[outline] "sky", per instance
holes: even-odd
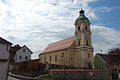
[[[0,0],[0,37],[1,37],[9,41],[14,45],[19,44],[22,46],[25,45],[29,48],[30,48],[33,53],[32,55],[32,59],[36,59],[41,52],[50,44],[57,41],[67,38],[71,36],[74,36],[75,27],[74,25],[75,21],[79,15],[79,10],[82,8],[85,12],[85,14],[89,19],[91,23],[92,39],[93,44],[94,48],[94,54],[99,53],[101,53],[101,49],[103,54],[108,52],[107,51],[111,48],[116,47],[120,47],[120,0]]]

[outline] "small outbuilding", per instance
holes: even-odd
[[[94,67],[97,69],[102,69],[106,70],[107,68],[107,63],[108,59],[107,58],[107,54],[103,54],[97,53],[94,58]]]

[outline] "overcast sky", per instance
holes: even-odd
[[[26,45],[35,53],[32,56],[33,59],[38,58],[38,54],[42,51],[43,51],[46,46],[47,48],[47,45],[56,41],[61,40],[74,35],[75,28],[74,23],[76,19],[79,15],[78,11],[82,8],[84,10],[86,15],[89,19],[91,23],[92,37],[94,49],[94,53],[99,53],[101,49],[102,51],[103,49],[103,53],[107,53],[108,50],[113,47],[118,47],[120,44],[120,1],[118,0],[0,0],[0,36],[5,39],[6,39],[15,45],[20,44],[21,46]]]

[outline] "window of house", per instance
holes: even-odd
[[[19,56],[19,59],[22,59],[22,56]]]
[[[46,56],[44,59],[44,62],[46,62]]]
[[[26,61],[28,58],[28,56],[25,56]]]
[[[80,47],[80,40],[78,44]]]
[[[64,57],[64,53],[62,53],[61,57]]]
[[[23,52],[26,52],[26,49],[23,49]]]
[[[86,43],[88,45],[89,45],[87,40]]]
[[[87,26],[85,26],[86,31],[87,30]]]
[[[57,62],[57,54],[55,57],[55,62]]]
[[[41,62],[42,60],[42,58],[38,58],[40,59]]]
[[[88,54],[89,59],[90,58],[90,54]]]
[[[80,26],[78,26],[78,30],[80,30]]]
[[[51,55],[50,57],[50,63],[51,61]]]

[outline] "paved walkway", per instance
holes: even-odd
[[[17,75],[9,73],[9,75],[8,80],[37,80],[37,77],[29,77]]]
[[[8,76],[8,80],[20,80],[20,79],[10,76]]]

